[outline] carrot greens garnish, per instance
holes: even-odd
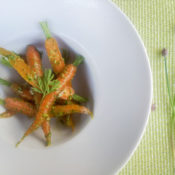
[[[46,22],[40,22],[40,24],[47,39],[52,38],[51,32],[50,31],[48,27],[48,23]]]
[[[84,103],[88,101],[88,99],[84,97],[80,96],[76,94],[75,93],[72,97],[72,99],[80,103]]]
[[[33,91],[43,94],[43,96],[44,96],[54,91],[59,88],[59,84],[60,84],[58,80],[54,80],[54,74],[53,74],[51,69],[46,69],[44,72],[44,73],[43,77],[38,77],[37,82],[37,87],[33,87],[33,89],[32,87]]]
[[[6,86],[11,86],[12,84],[12,83],[8,81],[1,78],[0,79],[0,84]]]
[[[4,65],[8,67],[12,67],[8,59],[8,58],[3,56],[2,58],[1,56],[0,63],[0,64]]]

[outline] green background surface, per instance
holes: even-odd
[[[170,110],[168,102],[168,98],[165,80],[164,67],[164,63],[160,53],[162,48],[165,47],[169,50],[168,61],[168,65],[170,82],[173,89],[173,87],[175,82],[173,76],[175,79],[174,63],[175,56],[174,49],[175,45],[174,41],[175,35],[175,0],[113,0],[117,5],[130,19],[135,26],[139,33],[143,41],[148,53],[152,70],[153,78],[153,103],[156,104],[156,110],[151,113],[147,127],[144,135],[141,142],[136,151],[130,160],[125,167],[121,170],[120,175],[173,175],[173,166],[170,149],[168,136],[169,134],[169,128]]]

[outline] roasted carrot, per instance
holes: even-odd
[[[33,101],[33,99],[34,101],[33,96],[30,91],[30,88],[27,88],[23,86],[20,86],[20,85],[16,83],[12,83],[11,87],[14,92],[22,98],[29,101]]]
[[[11,117],[16,113],[9,111],[5,111],[7,112],[4,112],[0,114],[0,118],[7,118]]]
[[[35,73],[36,76],[38,77],[42,77],[43,75],[43,73],[41,61],[40,54],[36,48],[34,46],[30,45],[27,48],[26,55],[28,64]],[[51,139],[50,124],[48,120],[45,120],[42,125],[42,127],[46,140],[46,145],[50,145],[51,141]],[[36,106],[38,106],[38,108],[42,97],[42,95],[36,92],[35,91],[34,96]]]
[[[23,79],[31,85],[35,87],[36,87],[37,82],[36,79],[35,74],[32,70],[24,61],[20,56],[14,53],[9,51],[2,48],[0,48],[0,55],[2,55],[8,58],[8,60],[10,64],[19,74]]]
[[[36,48],[32,45],[29,45],[27,48],[26,54],[27,62],[28,64],[31,68],[36,74],[37,76],[42,77],[43,75],[42,66],[41,61],[40,54]]]
[[[27,88],[16,83],[12,83],[8,81],[1,78],[0,79],[0,84],[6,86],[10,87],[15,93],[16,94],[20,96],[22,98],[29,101],[35,101],[36,106],[37,105],[39,104],[42,97],[42,95],[38,93],[34,93],[34,94],[33,96],[29,88]],[[69,86],[66,86],[61,93],[57,96],[61,99],[64,100],[68,100],[69,98],[70,97],[74,95],[74,89]]]
[[[9,97],[5,99],[0,99],[0,104],[4,106],[11,114],[11,115],[17,113],[21,113],[26,115],[30,117],[35,117],[35,115],[37,111],[35,107],[30,103],[25,101],[18,98],[13,98]],[[92,116],[92,114],[89,109],[83,106],[78,105],[74,104],[70,104],[66,105],[57,105],[53,106],[50,112],[48,117],[52,118],[55,117],[61,117],[67,115],[78,113],[83,114],[87,114]]]
[[[17,147],[24,139],[24,138],[30,134],[39,127],[41,126],[44,121],[48,119],[49,115],[50,110],[51,112],[51,107],[52,107],[55,101],[58,94],[63,90],[67,83],[71,81],[73,78],[76,72],[77,68],[78,65],[82,63],[84,57],[78,56],[74,63],[70,65],[67,65],[64,69],[62,73],[60,74],[58,78],[57,78],[60,83],[60,85],[58,89],[57,90],[50,93],[45,96],[42,100],[39,107],[38,111],[36,115],[36,119],[35,120],[29,128],[25,133],[21,139],[17,144]]]
[[[36,110],[34,106],[30,103],[18,98],[12,98],[8,97],[8,98],[3,99],[5,100],[1,99],[0,98],[0,103],[2,106],[3,104],[5,108],[10,111],[15,112],[13,113],[19,112],[26,115],[31,117],[35,116],[36,112]]]
[[[61,91],[57,98],[61,98],[63,100],[67,100],[73,96],[75,91],[74,90],[72,87],[68,86],[67,86],[62,90],[64,91]]]
[[[72,115],[71,114],[67,115],[64,115],[64,113],[62,114],[65,116],[61,117],[61,121],[67,126],[72,128],[72,131],[74,131],[75,125],[73,121]],[[74,103],[70,100],[67,100],[66,103],[68,105],[72,104]]]
[[[59,49],[58,44],[55,38],[53,38],[49,30],[47,22],[42,22],[40,23],[46,38],[45,45],[45,46],[47,53],[48,56],[54,72],[57,74],[63,71],[63,70],[65,66],[64,59],[62,57],[61,53]]]
[[[20,96],[22,98],[29,101],[33,101],[33,96],[30,92],[30,89],[20,85],[16,83],[12,83],[8,81],[1,78],[0,79],[0,84],[6,86],[10,87],[15,93],[16,94]]]
[[[75,104],[72,104],[68,105],[57,105],[52,107],[52,111],[51,111],[53,115],[54,116],[55,116],[59,117],[63,115],[67,115],[76,113],[87,114],[91,116],[92,117],[93,115],[91,111],[87,108],[86,107]]]

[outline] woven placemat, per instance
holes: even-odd
[[[130,19],[135,26],[144,42],[146,48],[148,53],[152,70],[153,78],[153,104],[155,104],[156,108],[151,114],[149,120],[146,131],[143,137],[141,142],[136,151],[130,160],[125,167],[121,170],[120,175],[173,175],[173,166],[170,149],[168,135],[169,129],[169,125],[168,127],[170,117],[169,112],[170,111],[168,102],[168,98],[165,80],[164,67],[163,59],[160,53],[162,48],[165,47],[169,50],[168,62],[169,76],[172,87],[175,82],[175,72],[173,68],[175,68],[174,37],[175,39],[175,0],[113,0],[117,5]]]

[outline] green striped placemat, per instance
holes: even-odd
[[[117,5],[131,20],[135,26],[141,36],[143,40],[148,53],[152,70],[153,76],[153,102],[156,106],[155,111],[151,113],[147,128],[145,133],[139,146],[134,154],[126,166],[121,170],[120,175],[173,175],[173,168],[170,149],[169,144],[168,135],[169,129],[168,124],[170,116],[169,111],[168,99],[165,80],[163,59],[160,54],[161,49],[164,47],[168,48],[169,52],[168,61],[168,65],[170,76],[170,81],[173,86],[173,77],[175,78],[174,64],[175,64],[174,42],[175,26],[175,0],[113,0]]]

